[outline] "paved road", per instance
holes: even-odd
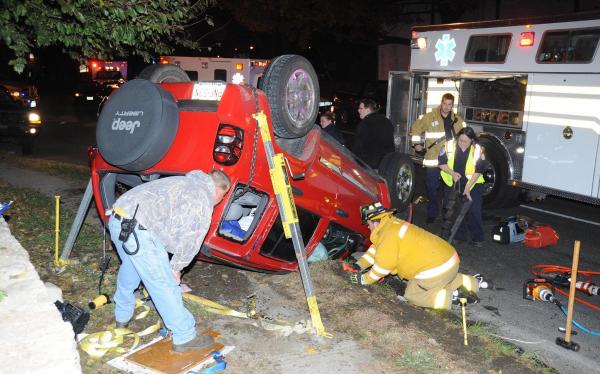
[[[536,264],[553,264],[570,266],[574,240],[581,240],[581,251],[580,268],[591,270],[600,270],[600,208],[566,200],[550,198],[542,202],[524,205],[509,209],[502,209],[485,211],[486,238],[487,244],[483,249],[464,245],[458,246],[464,270],[473,273],[483,273],[493,278],[498,289],[493,292],[483,293],[481,304],[471,307],[469,311],[471,319],[486,321],[498,327],[498,334],[508,338],[521,340],[515,343],[527,351],[534,352],[546,363],[564,373],[600,373],[597,356],[600,351],[600,338],[580,333],[572,339],[581,345],[581,352],[566,351],[555,344],[556,337],[560,335],[557,327],[565,325],[565,317],[556,306],[546,303],[526,301],[522,297],[523,282],[531,276],[530,267]],[[40,135],[34,157],[45,158],[87,164],[86,148],[95,142],[95,115],[81,116],[66,114],[57,105],[48,105],[44,130]],[[516,214],[526,215],[540,222],[547,223],[556,229],[560,235],[559,246],[545,249],[531,249],[518,244],[502,245],[491,242],[491,230],[498,220]],[[600,321],[598,312],[577,304],[575,308],[575,319],[593,330],[600,331]],[[417,206],[415,213],[415,224],[423,225],[424,220],[424,206]],[[428,229],[438,233],[438,224]],[[599,296],[593,302],[600,304]],[[561,302],[566,303],[566,298],[561,297]]]
[[[568,351],[554,344],[556,337],[565,335],[558,331],[558,327],[565,326],[566,317],[554,304],[523,300],[523,282],[531,276],[531,266],[538,264],[553,264],[571,267],[574,240],[579,240],[581,244],[580,269],[600,271],[600,207],[549,197],[543,201],[504,209],[484,210],[484,221],[486,236],[486,245],[482,248],[476,248],[467,244],[456,245],[462,261],[461,270],[467,273],[482,273],[494,280],[496,291],[481,291],[482,303],[469,308],[470,319],[487,322],[497,327],[497,334],[510,339],[526,351],[535,353],[545,363],[563,373],[600,373],[598,354],[600,350],[600,338],[579,332],[572,340],[580,344],[581,348],[579,352]],[[555,247],[540,249],[527,248],[521,244],[500,245],[491,240],[492,227],[501,219],[515,214],[524,215],[542,223],[550,224],[560,235],[559,243]],[[576,302],[574,318],[589,329],[600,331],[600,313]],[[424,227],[425,208],[423,204],[415,209],[415,223]],[[579,297],[600,306],[600,296],[584,296],[578,292]],[[434,232],[439,232],[440,223],[428,228]],[[566,305],[568,300],[563,296],[559,296],[559,300]],[[595,282],[600,283],[600,275]],[[422,186],[418,185],[419,193]]]

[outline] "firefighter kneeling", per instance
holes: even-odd
[[[473,276],[458,273],[460,260],[456,251],[449,243],[437,236],[410,223],[394,217],[394,210],[385,208],[381,203],[377,202],[360,208],[363,221],[367,223],[371,232],[370,238],[372,245],[364,255],[353,265],[345,265],[344,270],[352,272],[350,278],[353,283],[364,285],[375,283],[390,273],[408,281],[404,297],[412,304],[423,307],[439,309],[450,309],[452,303],[457,304],[459,298],[465,298],[472,303],[478,302],[477,290],[491,288],[491,282],[478,274]],[[363,272],[370,268],[368,272]]]

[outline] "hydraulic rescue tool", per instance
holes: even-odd
[[[557,299],[556,299],[552,290],[553,287],[551,283],[549,283],[547,279],[541,278],[534,279],[529,279],[524,283],[523,288],[523,298],[528,300],[537,301],[544,301],[554,303],[558,303]]]

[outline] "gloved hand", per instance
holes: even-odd
[[[363,285],[362,280],[362,274],[360,273],[351,273],[349,276],[350,283],[355,284],[362,286]]]
[[[342,265],[342,269],[347,272],[352,273],[360,273],[361,271],[361,270],[360,266],[355,263],[351,263],[343,262]]]

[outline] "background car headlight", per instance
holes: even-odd
[[[40,118],[39,114],[35,113],[31,112],[33,113],[29,113],[28,117],[29,123],[34,124],[40,124],[41,122],[41,116]]]

